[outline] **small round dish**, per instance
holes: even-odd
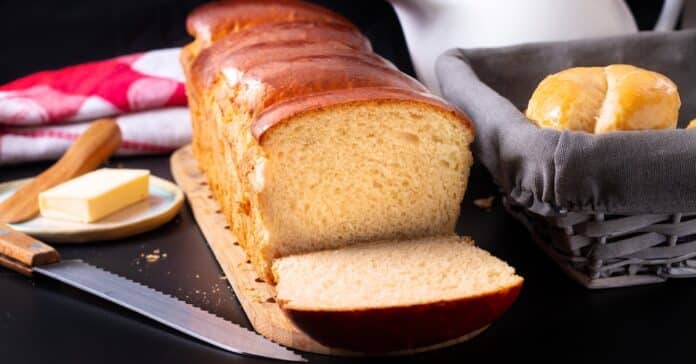
[[[30,220],[9,225],[14,229],[32,236],[38,239],[54,243],[82,243],[123,238],[155,229],[172,219],[182,207],[184,198],[183,192],[173,183],[151,175],[150,177],[149,196],[144,200],[123,209],[96,222],[90,224],[54,219],[38,216]],[[0,202],[9,197],[29,179],[23,179],[0,184]]]

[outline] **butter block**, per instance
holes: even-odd
[[[56,186],[39,194],[39,205],[41,215],[45,217],[88,223],[92,223],[126,207],[144,199],[149,195],[149,171],[140,169],[114,169],[104,168],[86,174]]]

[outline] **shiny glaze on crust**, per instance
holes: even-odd
[[[199,41],[207,44],[215,41],[230,33],[247,28],[269,23],[288,21],[315,21],[339,24],[356,29],[347,19],[325,8],[306,2],[295,0],[227,0],[213,2],[197,7],[187,18],[187,31]]]
[[[395,66],[390,62],[374,53],[359,53],[342,43],[332,41],[321,43],[301,41],[297,42],[286,42],[281,45],[261,44],[240,49],[234,52],[229,52],[226,57],[216,60],[206,57],[198,57],[198,61],[194,65],[194,71],[198,76],[195,87],[203,88],[212,86],[218,75],[223,72],[228,72],[232,69],[236,69],[242,74],[263,64],[271,62],[290,62],[312,57],[327,57],[336,56],[341,57],[356,58],[379,67],[387,67],[396,70]]]
[[[214,94],[229,97],[254,118],[252,132],[257,139],[266,131],[287,118],[302,112],[336,104],[375,100],[394,100],[422,102],[454,114],[471,129],[471,123],[464,115],[440,99],[428,94],[426,88],[413,78],[396,70],[392,64],[372,52],[369,41],[351,24],[341,17],[321,7],[295,0],[250,1],[246,0],[231,0],[204,5],[195,10],[188,18],[189,31],[197,37],[196,41],[206,40],[205,32],[214,33],[211,29],[225,29],[217,34],[222,38],[198,53],[199,46],[186,47],[182,58],[188,69],[190,94],[204,94],[220,76],[225,77],[230,91],[218,90]]]
[[[355,49],[371,51],[371,45],[369,41],[364,35],[354,28],[339,24],[311,21],[297,21],[295,22],[278,22],[252,27],[228,34],[211,45],[210,49],[218,52],[229,49],[235,50],[260,43],[277,44],[287,41],[295,41],[302,40],[310,42],[335,41],[344,43]]]
[[[257,51],[265,49],[269,53],[266,61],[272,60],[271,56],[283,56],[272,51],[272,47],[292,47],[292,44],[325,43],[328,49],[347,48],[364,51],[363,54],[370,54],[373,58],[377,56],[370,51],[370,43],[363,35],[348,28],[326,24],[306,22],[292,23],[279,23],[251,28],[240,32],[231,34],[215,43],[210,47],[200,52],[194,61],[192,67],[196,82],[201,81],[197,86],[204,87],[208,85],[223,68],[250,63],[252,59],[258,58],[258,53],[250,55],[244,60],[243,50],[254,46]],[[333,43],[343,44],[345,47],[340,47]],[[295,55],[302,50],[294,50]]]
[[[276,104],[266,109],[255,118],[252,123],[252,134],[257,140],[261,140],[265,132],[273,127],[294,116],[333,105],[337,105],[368,101],[392,101],[415,102],[427,104],[449,113],[461,120],[464,125],[474,133],[473,125],[466,115],[439,98],[429,93],[423,88],[416,90],[392,87],[361,87],[363,88],[340,89],[290,98],[284,102]]]
[[[413,90],[425,92],[425,88],[417,81],[386,64],[382,65],[377,64],[374,58],[365,54],[355,52],[347,55],[332,54],[321,56],[310,56],[287,60],[271,60],[246,69],[229,68],[220,72],[224,73],[227,86],[233,91],[228,95],[233,97],[233,101],[253,117],[271,106],[295,97],[333,90],[345,91],[367,87],[387,87]]]
[[[491,294],[457,300],[399,307],[345,311],[320,311],[302,310],[286,307],[283,302],[279,303],[284,312],[297,327],[318,342],[329,347],[345,349],[356,352],[375,354],[417,349],[456,339],[482,328],[494,321],[507,311],[518,297],[522,284],[506,288]]]

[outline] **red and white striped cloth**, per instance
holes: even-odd
[[[189,142],[191,133],[182,72],[178,59],[180,48],[153,51],[123,56],[107,60],[87,63],[52,71],[39,72],[0,86],[0,165],[37,160],[58,159],[91,120],[104,117],[114,117],[121,128],[123,136],[123,144],[118,154],[125,155],[169,152]]]

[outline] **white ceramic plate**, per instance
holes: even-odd
[[[182,191],[175,184],[155,176],[150,176],[149,194],[148,198],[93,223],[88,224],[47,218],[39,216],[27,221],[10,225],[11,227],[34,237],[48,242],[71,243],[80,243],[123,238],[151,230],[160,226],[172,219],[182,207],[184,198]],[[29,179],[24,179],[0,184],[0,202],[9,197]]]

